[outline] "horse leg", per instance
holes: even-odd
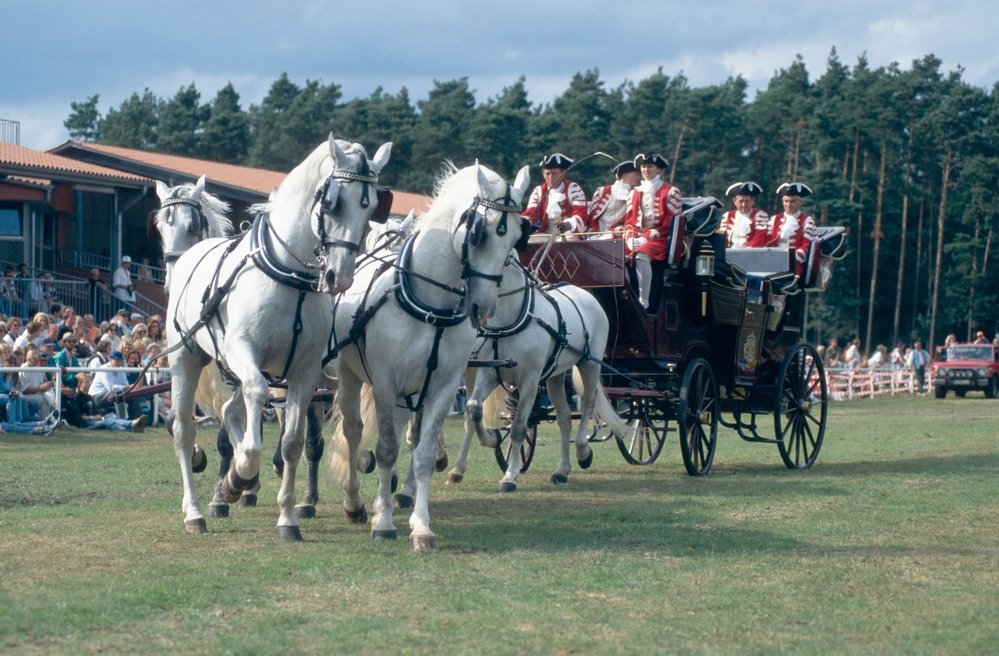
[[[277,499],[280,512],[277,528],[279,538],[288,541],[302,541],[299,523],[299,516],[296,511],[296,496],[295,489],[297,468],[300,462],[304,446],[307,420],[306,416],[316,382],[314,377],[303,375],[289,385],[287,396],[288,402],[285,418],[285,429],[282,436],[282,456],[285,462],[285,467]]]
[[[315,518],[316,514],[315,507],[319,500],[318,483],[318,469],[325,445],[322,434],[322,424],[323,406],[321,402],[314,402],[309,404],[307,411],[307,427],[305,449],[307,463],[308,479],[306,490],[302,502],[296,506],[296,512],[300,518],[305,519]]]
[[[420,433],[423,415],[422,410],[408,417],[400,412],[396,413],[395,426],[401,426],[406,432],[406,442],[411,451],[410,465],[405,479],[401,488],[393,497],[395,508],[400,509],[407,509],[412,507],[415,494],[416,483],[412,463],[412,452],[420,442]],[[396,467],[393,471],[393,488],[396,487],[398,475],[398,462]]]
[[[285,428],[285,414],[283,410],[278,410],[276,413],[279,425],[279,436],[272,459],[272,463],[276,476],[280,479],[283,475],[284,465],[284,461],[281,454],[282,443],[282,439]]]
[[[243,490],[253,487],[255,481],[242,481],[242,485],[236,486],[234,482],[238,479],[235,469],[235,457],[236,451],[243,440],[245,429],[245,406],[242,395],[242,387],[237,387],[230,399],[223,403],[220,412],[220,419],[224,430],[228,436],[232,452],[228,460],[228,464],[224,472],[220,469],[220,480],[217,487],[221,500],[227,503],[235,503],[241,495]]]
[[[197,493],[194,484],[192,458],[196,429],[193,417],[195,388],[202,365],[193,354],[182,354],[172,362],[172,395],[175,413],[173,420],[172,431],[174,438],[174,448],[180,464],[184,492],[182,506],[185,528],[188,533],[207,533],[206,523],[201,511]]]
[[[578,375],[577,386],[582,387],[578,391],[580,398],[580,418],[575,437],[577,461],[581,469],[587,469],[591,466],[593,459],[593,452],[587,439],[588,425],[596,403],[596,395],[599,385],[600,365],[591,361],[581,362],[576,365]]]
[[[568,482],[568,475],[571,469],[569,454],[569,445],[571,434],[571,410],[566,395],[563,374],[550,377],[546,382],[546,388],[556,414],[557,423],[560,433],[560,460],[558,466],[550,477],[550,482],[557,485]]]
[[[517,386],[519,397],[515,413],[511,421],[509,436],[510,444],[508,466],[498,485],[498,491],[502,493],[514,492],[517,488],[517,483],[523,464],[521,457],[521,448],[526,438],[528,421],[537,395],[538,383],[538,376],[526,376],[527,380],[520,378]]]
[[[479,372],[475,371],[474,375],[469,375],[466,371],[466,400],[463,427],[463,436],[456,463],[448,475],[447,484],[452,485],[461,483],[467,468],[467,459],[471,443],[471,438],[473,433],[479,436],[480,443],[484,442],[485,431],[482,427],[483,410],[482,405],[484,399],[497,384],[485,379],[478,381]],[[491,381],[495,381],[495,376],[490,376]]]
[[[397,538],[397,529],[393,521],[394,506],[392,496],[392,482],[393,472],[399,453],[400,446],[396,423],[394,390],[392,385],[379,385],[375,384],[372,391],[375,396],[375,407],[379,433],[376,449],[377,475],[378,480],[377,495],[373,503],[372,536],[376,540]],[[380,390],[391,390],[386,393]]]
[[[346,460],[340,477],[344,480],[345,497],[343,503],[344,512],[351,523],[363,523],[368,520],[363,499],[360,495],[360,483],[357,465],[358,452],[363,436],[363,427],[360,408],[362,383],[353,373],[346,369],[341,374],[337,394],[340,416],[340,421],[334,433],[333,441],[334,455],[333,462]],[[345,457],[342,452],[344,443],[348,452]]]
[[[409,522],[411,530],[410,537],[411,548],[416,551],[436,548],[436,537],[430,527],[429,502],[429,489],[431,478],[436,468],[436,448],[438,436],[442,428],[443,422],[453,400],[454,391],[457,387],[459,377],[455,376],[431,385],[424,403],[419,442],[414,449],[411,468],[416,480],[416,491],[413,508]]]
[[[229,516],[229,504],[225,499],[223,491],[223,481],[230,468],[234,451],[228,432],[223,424],[220,428],[217,435],[217,449],[220,456],[219,475],[215,488],[214,495],[208,507],[208,516],[214,518],[224,518]]]

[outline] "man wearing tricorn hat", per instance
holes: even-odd
[[[540,163],[544,182],[533,190],[523,215],[531,221],[533,232],[556,233],[571,233],[584,231],[587,221],[587,203],[585,194],[580,186],[575,182],[565,178],[566,171],[575,161],[561,153],[554,153],[545,157]]]
[[[682,229],[682,223],[674,225],[676,216],[682,211],[682,199],[679,189],[663,181],[661,176],[668,166],[668,162],[659,153],[644,153],[636,156],[633,163],[641,174],[642,181],[631,194],[628,211],[626,215],[624,233],[628,254],[632,255],[639,287],[639,300],[643,307],[649,308],[652,279],[651,261],[665,261],[670,264],[678,264],[682,256],[684,247],[683,234],[674,235],[674,228]]]
[[[733,208],[724,214],[716,231],[725,236],[726,247],[733,248],[744,248],[756,245],[753,241],[754,235],[767,229],[769,225],[769,218],[766,212],[755,207],[756,199],[763,191],[760,185],[752,181],[732,183],[726,191],[726,195],[733,199]]]
[[[804,276],[808,249],[816,237],[816,227],[813,217],[801,211],[802,199],[813,192],[808,186],[800,182],[782,184],[777,190],[777,194],[782,200],[784,211],[773,217],[766,230],[760,231],[754,236],[753,246],[788,248],[793,250],[796,263],[795,272],[800,277]]]
[[[622,161],[611,169],[617,178],[613,184],[601,186],[596,189],[589,204],[589,223],[586,231],[597,233],[608,233],[612,231],[618,232],[622,229],[625,216],[627,212],[631,192],[640,179],[640,175],[637,168],[632,161]],[[610,238],[610,234],[599,234],[591,238],[602,239]]]

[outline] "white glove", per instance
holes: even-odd
[[[626,240],[626,243],[629,249],[633,251],[648,241],[643,237],[631,237]]]

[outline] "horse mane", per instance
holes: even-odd
[[[330,157],[328,142],[324,141],[315,148],[306,159],[294,167],[281,184],[271,192],[269,200],[251,205],[248,209],[251,215],[262,214],[271,214],[276,204],[281,198],[281,190],[285,187],[289,178],[307,175],[318,179],[322,174],[322,168],[324,164]],[[367,160],[368,156],[365,147],[358,143],[353,143],[337,139],[338,146],[348,155],[360,156]],[[341,168],[344,163],[340,163]]]
[[[470,203],[471,198],[464,194],[455,194],[451,192],[462,185],[471,184],[474,191],[473,196],[479,193],[479,183],[475,164],[460,169],[450,160],[445,160],[442,165],[442,170],[435,179],[433,190],[433,200],[428,211],[423,214],[420,222],[422,226],[429,226],[445,221],[449,222],[456,217],[460,216]],[[482,165],[477,165],[479,169],[492,185],[503,182],[503,178],[497,173]]]

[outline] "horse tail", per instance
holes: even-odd
[[[495,428],[502,426],[501,413],[505,411],[507,407],[507,401],[509,394],[503,385],[498,385],[483,402],[482,406],[483,414],[481,424],[486,427]]]
[[[594,394],[595,401],[593,414],[595,419],[604,422],[615,435],[624,438],[628,432],[627,424],[616,412],[601,383],[597,376]],[[586,389],[579,367],[573,367],[573,383],[577,390],[582,390]]]
[[[232,393],[226,384],[218,368],[214,366],[208,366],[202,370],[195,393],[195,401],[203,412],[210,414],[221,420],[222,415],[221,410],[224,403],[232,397]]]
[[[339,403],[337,403],[330,422],[336,425],[330,436],[328,467],[333,479],[341,485],[347,483],[352,468],[356,468],[356,461],[351,462],[350,455],[350,446],[343,428],[342,413]],[[364,384],[361,389],[360,400],[360,412],[362,423],[362,432],[360,445],[368,443],[373,434],[377,440],[378,428],[375,401],[373,389],[370,385]],[[361,457],[360,448],[356,457]]]

